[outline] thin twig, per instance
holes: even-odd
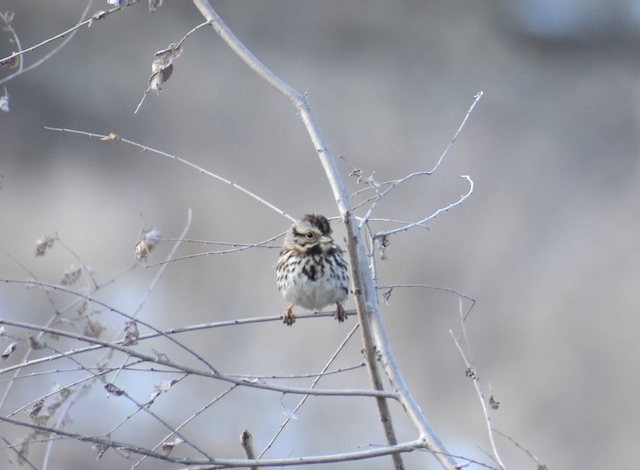
[[[175,428],[174,432],[171,433],[163,438],[161,442],[152,448],[153,451],[156,451],[158,447],[161,447],[165,442],[176,434],[176,432],[183,428],[185,426],[224,397],[237,387],[239,386],[235,384],[217,396],[212,400],[197,411]],[[133,470],[143,462],[148,456],[145,455],[137,462],[130,468]]]
[[[338,347],[320,373],[313,381],[310,387],[312,390],[316,386],[319,380],[323,377],[330,366],[351,338],[358,328],[359,324],[356,324]],[[272,446],[284,429],[292,419],[295,414],[304,404],[310,395],[305,395],[280,427],[279,429],[258,457],[260,460],[264,455]]]
[[[543,464],[527,449],[521,446],[519,443],[509,436],[508,436],[493,428],[493,431],[499,435],[507,439],[513,443],[517,447],[526,453],[531,459],[535,461],[538,467],[538,470],[547,470],[547,466]]]
[[[171,258],[160,262],[146,265],[147,268],[172,262],[182,260],[211,255],[227,254],[239,252],[254,248],[258,248],[281,249],[281,246],[267,245],[266,244],[283,236],[287,232],[284,232],[261,242],[254,244],[245,244],[226,242],[218,242],[194,240],[185,240],[186,242],[193,243],[201,243],[206,245],[210,244],[232,246],[236,248],[225,250],[221,250],[194,254]],[[172,239],[167,239],[163,238],[160,240],[174,240]]]
[[[117,11],[121,10],[121,7],[117,7],[108,11],[103,12],[99,17],[95,15],[90,19],[83,21],[82,20],[86,15],[91,5],[92,1],[90,0],[87,5],[80,18],[80,22],[73,27],[66,31],[50,38],[32,47],[13,53],[12,55],[0,60],[0,62],[9,61],[16,57],[20,57],[21,69],[10,75],[0,80],[0,85],[5,83],[14,78],[40,65],[47,60],[65,46],[75,35],[79,29],[85,26],[89,26],[94,22],[107,16]],[[68,36],[63,42],[39,60],[25,68],[22,68],[23,58],[21,56],[28,52],[35,50],[49,43],[65,37]]]
[[[407,442],[393,446],[386,446],[364,451],[318,456],[298,457],[279,459],[250,460],[238,459],[212,459],[208,460],[198,459],[175,458],[158,453],[145,448],[111,440],[107,438],[91,436],[68,432],[62,430],[0,416],[0,422],[4,422],[62,436],[80,441],[91,442],[105,448],[120,449],[132,453],[149,456],[159,460],[181,464],[190,465],[184,470],[206,470],[221,469],[225,467],[251,467],[292,466],[350,461],[368,459],[398,453],[415,451],[425,448],[425,442],[421,439]]]
[[[473,103],[468,110],[461,124],[447,147],[433,168],[428,171],[415,172],[394,182],[390,187],[378,195],[377,199],[371,206],[366,214],[362,219],[360,225],[362,227],[370,219],[381,200],[400,185],[408,180],[417,176],[430,176],[437,170],[464,127],[471,113],[482,96],[484,92],[480,91],[474,97]],[[420,224],[435,217],[437,214],[418,223]],[[444,209],[446,210],[458,204],[453,204]],[[473,184],[468,176],[461,176],[467,179]],[[416,225],[411,225],[406,228],[411,228]]]
[[[373,238],[379,238],[392,235],[401,232],[408,230],[412,228],[422,226],[444,212],[446,212],[455,207],[460,205],[468,198],[472,195],[474,188],[474,183],[468,175],[462,175],[461,178],[466,180],[469,184],[469,189],[467,193],[461,196],[459,200],[443,208],[439,209],[431,215],[417,222],[411,223],[405,226],[386,231],[382,231],[375,234]]]
[[[165,336],[174,335],[196,331],[268,322],[277,322],[281,323],[283,319],[283,315],[259,317],[223,321],[193,325],[163,331],[159,334],[153,333],[142,335],[138,338],[139,342],[149,339]],[[69,356],[87,353],[108,347],[100,344],[98,344],[82,348],[76,348],[65,353],[45,357],[31,360],[26,360],[14,365],[0,370],[0,374],[21,370],[21,369],[43,363],[49,363],[55,360]],[[302,313],[296,314],[296,321],[319,319],[325,317],[335,317],[335,311],[328,311],[326,312]],[[122,344],[125,340],[118,340],[109,344]],[[0,282],[13,282],[13,281],[5,279],[0,279]],[[235,377],[244,378],[241,376],[229,375]],[[348,314],[356,312],[347,312]]]
[[[260,382],[240,379],[212,370],[202,370],[174,362],[164,358],[141,353],[131,348],[122,346],[116,342],[109,342],[94,338],[51,328],[46,328],[41,326],[8,320],[0,318],[0,325],[6,325],[36,331],[42,331],[51,334],[74,339],[91,344],[101,345],[103,347],[114,349],[147,362],[162,365],[188,373],[204,377],[212,378],[249,387],[283,393],[337,396],[398,398],[398,393],[390,391],[347,389],[313,389],[297,387],[290,387],[264,384]]]
[[[105,303],[92,298],[90,296],[73,291],[56,285],[39,282],[18,280],[0,280],[0,282],[10,282],[29,285],[35,285],[53,290],[64,292],[81,298],[100,306],[129,320],[134,320],[134,317]],[[171,342],[175,344],[204,364],[214,373],[216,373],[215,368],[200,355],[182,343],[176,340],[169,335],[164,335],[162,331],[149,323],[137,319],[136,322],[152,330],[160,336],[164,336]],[[78,335],[60,330],[54,330],[60,333],[64,336],[73,338],[90,343],[101,344],[127,352],[127,348],[123,348],[115,342],[93,341],[88,336]],[[21,323],[20,327],[31,329],[35,331],[43,331],[50,332],[55,331],[52,329],[39,326]],[[0,323],[11,324],[8,320],[0,319]]]
[[[176,44],[171,44],[169,48],[175,50],[181,49],[182,44],[188,37],[199,29],[210,24],[206,22],[195,27],[191,30]],[[141,100],[135,109],[134,114],[137,114],[148,94],[152,90],[150,85],[145,91]]]
[[[209,171],[195,164],[176,156],[129,140],[113,134],[106,135],[91,133],[77,130],[60,128],[46,127],[45,125],[45,129],[82,135],[106,141],[116,140],[139,148],[144,152],[149,152],[175,160],[196,170],[201,173],[216,179],[237,189],[295,223],[296,219],[274,205],[254,193],[235,183],[223,177]]]
[[[506,468],[499,455],[493,434],[490,414],[482,388],[480,384],[480,379],[473,366],[471,361],[467,359],[467,357],[462,347],[461,342],[456,339],[452,331],[450,329],[450,333],[467,367],[467,374],[472,380],[478,396],[480,400],[488,430],[488,434],[493,452],[493,457],[502,470]],[[462,325],[465,339],[468,345],[468,340],[466,337],[466,330]],[[461,318],[465,318],[462,314],[462,309],[460,304],[460,314]]]
[[[395,284],[388,286],[379,286],[378,289],[388,291],[383,294],[383,297],[388,298],[393,290],[397,288],[422,288],[447,292],[452,293],[458,296],[468,300],[471,302],[471,306],[467,310],[463,318],[462,323],[464,323],[471,311],[475,305],[476,301],[472,298],[453,289],[449,288],[442,287],[423,284]],[[462,335],[462,329],[461,332]]]

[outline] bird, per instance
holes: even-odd
[[[277,286],[286,301],[291,302],[283,318],[285,324],[290,326],[296,321],[292,311],[295,305],[315,311],[334,303],[336,307],[335,319],[342,323],[347,317],[343,304],[349,295],[349,269],[341,247],[333,242],[331,225],[325,216],[317,214],[305,214],[298,222],[294,223],[287,232],[277,265]]]

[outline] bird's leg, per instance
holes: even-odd
[[[347,319],[347,315],[343,307],[340,302],[336,302],[337,308],[335,315],[335,319],[336,319],[340,322],[345,322],[343,321]]]
[[[295,318],[292,311],[295,304],[291,304],[288,308],[283,318],[283,323],[289,326],[290,326],[295,322]]]

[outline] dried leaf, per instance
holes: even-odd
[[[147,258],[149,254],[149,250],[147,246],[144,241],[141,241],[136,244],[135,249],[136,259],[139,261],[147,259]]]
[[[101,459],[101,458],[105,452],[109,449],[110,445],[106,443],[97,443],[92,446],[92,448],[98,452],[97,460]]]
[[[124,390],[121,389],[111,383],[108,383],[104,388],[110,393],[108,394],[112,394],[116,396],[121,396],[125,394]]]
[[[392,293],[393,288],[391,288],[383,294],[383,299],[384,303],[388,306],[390,305],[390,297]]]
[[[63,271],[63,278],[61,281],[61,285],[72,285],[76,283],[82,273],[83,269],[82,267],[76,268],[73,264]]]
[[[90,301],[86,300],[80,304],[77,309],[77,312],[79,316],[82,316],[86,311]]]
[[[163,1],[164,0],[149,0],[149,9],[150,13],[156,12],[155,11],[156,9],[162,5]]]
[[[84,335],[90,337],[95,338],[99,338],[102,333],[106,328],[102,322],[88,318],[84,330]]]
[[[182,46],[177,45],[172,43],[167,49],[156,52],[153,56],[157,58],[152,65],[152,71],[156,71],[161,68],[165,68],[166,65],[170,64],[172,59],[179,57],[182,51]],[[158,66],[158,69],[154,69],[153,66]]]
[[[107,14],[107,12],[102,10],[98,10],[92,17],[92,22],[94,22],[103,19]]]
[[[489,403],[490,407],[494,410],[498,410],[501,402],[496,401],[493,396],[494,395],[491,395],[489,401]]]
[[[46,250],[52,248],[55,240],[55,238],[46,236],[42,236],[36,243],[36,257],[40,256],[44,256]]]
[[[378,243],[378,249],[380,256],[381,260],[387,260],[388,258],[386,252],[387,249],[390,245],[390,238],[387,234],[382,237],[377,239]]]
[[[42,349],[46,347],[46,343],[43,343],[45,342],[39,340],[30,333],[28,333],[28,339],[30,347],[34,350],[37,350]]]
[[[133,320],[126,322],[125,332],[125,336],[124,340],[122,344],[124,346],[133,346],[138,344],[139,332],[137,327],[137,323]]]
[[[158,359],[162,360],[167,361],[169,360],[167,355],[157,350],[152,348],[152,352],[156,355]]]
[[[156,52],[155,57],[152,63],[152,74],[149,79],[149,88],[157,93],[159,93],[163,84],[169,79],[172,73],[173,69],[172,61],[180,55],[182,51],[182,47],[172,43],[169,48]]]
[[[164,456],[169,456],[175,446],[184,442],[185,441],[179,438],[176,438],[175,440],[171,442],[163,443],[161,447],[161,451]]]
[[[160,243],[160,239],[162,236],[161,232],[155,228],[145,233],[144,240],[149,251],[151,251]]]
[[[0,65],[4,68],[10,69],[14,68],[18,66],[20,62],[20,56],[12,56],[0,61]],[[15,55],[15,52],[11,53]]]
[[[171,381],[163,381],[158,384],[154,385],[154,392],[151,394],[150,399],[145,405],[148,408],[153,404],[158,396],[166,392],[177,382],[174,380]]]
[[[166,68],[161,69],[160,71],[152,73],[152,74],[149,80],[149,88],[157,93],[161,92],[162,85],[170,78],[173,69],[173,65],[169,64]]]
[[[107,141],[116,140],[120,140],[120,137],[112,132],[107,136],[102,138],[99,140]]]
[[[13,342],[7,347],[1,357],[2,357],[3,361],[6,361],[16,349],[18,343],[17,342]]]
[[[44,397],[40,399],[35,403],[34,403],[33,407],[29,414],[29,416],[32,421],[36,421],[36,417],[37,418],[45,403],[46,399]]]

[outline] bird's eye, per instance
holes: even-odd
[[[313,233],[311,232],[307,232],[306,235],[307,238],[309,239],[313,238]]]

